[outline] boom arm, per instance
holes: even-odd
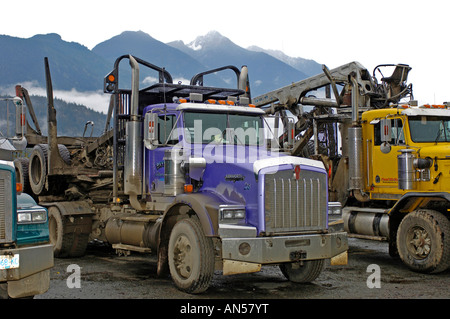
[[[294,105],[301,102],[301,98],[305,96],[309,92],[331,84],[333,88],[335,95],[338,93],[335,86],[337,84],[344,84],[349,82],[349,75],[354,73],[361,88],[364,92],[372,92],[375,86],[367,70],[358,62],[352,62],[331,70],[329,70],[324,64],[323,67],[324,73],[302,80],[281,88],[256,97],[253,100],[253,104],[258,107],[263,107],[271,103],[278,103],[286,106],[290,108]],[[335,99],[340,105],[341,99]]]

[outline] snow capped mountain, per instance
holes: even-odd
[[[0,36],[0,58],[0,67],[3,71],[0,80],[0,86],[13,85],[25,81],[37,81],[41,86],[43,82],[42,60],[44,56],[48,56],[52,67],[52,75],[57,89],[83,91],[96,90],[102,87],[104,75],[112,69],[115,59],[125,54],[131,54],[167,70],[174,79],[181,79],[184,84],[197,73],[228,65],[232,65],[239,68],[244,65],[248,66],[253,97],[303,79],[312,74],[321,73],[320,65],[310,60],[288,57],[280,52],[251,48],[251,50],[240,47],[217,31],[211,31],[186,44],[182,41],[167,43],[161,42],[142,31],[126,31],[98,44],[91,50],[77,43],[63,41],[58,34],[37,35],[28,39]],[[224,85],[229,83],[228,87],[236,86],[236,77],[233,72],[228,71],[205,76],[205,85]],[[142,74],[144,80],[152,79],[152,75]]]
[[[208,70],[226,65],[233,65],[239,67],[246,65],[249,69],[249,76],[251,84],[252,95],[255,96],[278,88],[303,79],[307,77],[306,73],[289,65],[281,60],[264,52],[257,52],[240,47],[227,38],[216,31],[210,31],[205,35],[199,36],[192,42],[185,44],[181,41],[172,42],[167,44],[182,51],[203,64]],[[234,83],[231,75],[222,79],[228,83]]]
[[[209,31],[206,35],[202,36],[199,36],[193,41],[186,45],[188,47],[195,51],[206,50],[211,49],[216,47],[220,47],[226,45],[235,45],[233,42],[216,31]]]

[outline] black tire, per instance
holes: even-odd
[[[29,183],[32,193],[38,196],[41,195],[46,195],[48,191],[46,187],[48,168],[47,164],[48,158],[48,144],[37,144],[33,149],[32,153],[30,157],[28,171],[29,179]],[[71,163],[70,153],[65,145],[59,144],[58,146],[58,150],[61,157],[66,164],[70,165]],[[51,185],[49,185],[50,190],[51,189]]]
[[[202,293],[208,289],[214,273],[214,252],[212,239],[205,236],[198,219],[196,217],[183,219],[177,222],[173,228],[170,235],[168,250],[168,260],[170,273],[173,281],[179,290],[193,294]]]
[[[29,159],[24,157],[22,157],[14,160],[15,169],[16,175],[16,182],[22,184],[24,193],[29,193],[31,189],[30,187],[29,180],[28,168],[29,166]]]
[[[77,225],[82,217],[78,216],[74,216],[68,217],[61,214],[59,209],[55,206],[48,207],[49,231],[50,242],[53,246],[54,256],[59,258],[74,257],[80,257],[84,255],[89,241],[89,234],[76,231]]]
[[[62,144],[58,144],[58,150],[61,157],[66,164],[70,165],[71,163],[71,158],[70,153],[66,146]]]
[[[47,165],[48,145],[44,144],[39,144],[34,146],[29,162],[29,180],[31,189],[33,193],[38,196],[45,193],[45,188],[47,173]]]
[[[423,273],[436,273],[444,271],[449,267],[450,261],[450,222],[444,215],[436,211],[423,209],[411,212],[404,217],[397,231],[397,247],[401,260],[412,270]]]
[[[303,264],[299,263],[285,263],[280,265],[280,269],[284,276],[289,280],[296,283],[308,283],[313,281],[319,276],[322,271],[324,267],[324,258],[319,260],[315,260],[303,261]]]

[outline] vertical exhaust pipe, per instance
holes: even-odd
[[[143,163],[143,145],[141,129],[142,123],[138,113],[139,107],[139,66],[137,61],[130,55],[129,57],[132,70],[132,83],[130,107],[130,119],[126,124],[126,144],[124,164],[124,191],[129,197],[131,205],[137,210],[145,210],[145,203],[139,202],[137,196],[142,195]]]
[[[238,88],[245,91],[245,92],[244,96],[249,98],[249,101],[251,101],[250,83],[249,80],[248,72],[248,68],[245,64],[244,66],[242,66],[239,78]]]
[[[359,94],[358,83],[355,78],[354,74],[350,74],[350,80],[352,84],[352,126],[348,128],[349,150],[349,189],[353,190],[353,194],[358,201],[365,202],[370,199],[368,194],[363,191],[364,185],[363,156],[363,144],[362,129],[358,122],[359,118]]]

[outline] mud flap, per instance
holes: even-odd
[[[225,260],[227,259],[223,260],[223,275],[229,275],[247,273],[259,272],[261,269],[261,264],[257,263],[251,263],[238,261],[230,260]]]
[[[330,259],[330,263],[332,266],[347,265],[348,263],[348,252],[346,251],[343,252],[335,256]]]

